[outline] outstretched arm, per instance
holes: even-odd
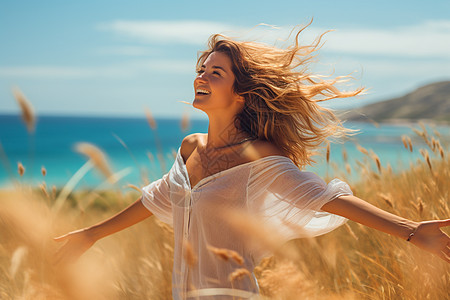
[[[138,200],[114,216],[104,221],[90,227],[71,232],[53,239],[59,242],[65,242],[57,252],[55,259],[55,263],[74,261],[93,245],[97,241],[102,238],[129,227],[151,216],[152,214],[142,203],[140,197]]]
[[[450,263],[450,237],[440,230],[441,227],[450,226],[450,219],[442,220],[420,222],[416,222],[394,215],[376,207],[354,196],[348,195],[339,197],[325,204],[321,209],[327,212],[342,216],[356,222],[398,237],[409,241],[418,247],[437,255],[445,261]]]

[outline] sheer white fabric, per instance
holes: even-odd
[[[274,228],[283,242],[296,238],[317,236],[328,232],[343,224],[347,219],[319,210],[323,205],[339,196],[352,194],[348,184],[336,179],[327,184],[314,173],[300,171],[289,158],[281,156],[269,156],[225,170],[203,179],[193,187],[190,186],[188,173],[179,149],[174,164],[169,172],[160,179],[143,188],[142,202],[157,218],[173,226],[175,243],[174,250],[173,283],[173,299],[183,299],[192,297],[204,299],[231,299],[235,296],[259,293],[255,277],[245,276],[240,280],[230,281],[229,275],[237,269],[245,268],[251,272],[263,256],[269,254],[253,247],[248,241],[248,232],[236,230],[223,216],[223,212],[230,209],[237,209],[258,217],[266,224]],[[242,266],[232,260],[227,261],[220,259],[212,252],[210,247],[223,248],[235,251],[245,259]],[[188,265],[184,258],[186,240],[198,258],[194,265]],[[215,291],[222,291],[221,296],[209,296]]]

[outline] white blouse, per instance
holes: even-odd
[[[230,281],[230,274],[241,268],[245,268],[251,272],[267,252],[262,252],[249,242],[249,235],[245,229],[239,230],[228,221],[223,212],[233,209],[242,211],[258,218],[275,230],[283,242],[296,238],[317,236],[329,232],[346,222],[345,218],[324,212],[320,208],[326,203],[340,196],[352,194],[348,185],[337,179],[332,180],[328,185],[314,173],[301,171],[288,157],[274,155],[265,157],[224,170],[200,180],[195,186],[191,187],[187,170],[179,149],[171,170],[160,179],[143,188],[142,203],[160,220],[173,226],[174,232],[174,262],[172,280],[173,299],[232,299],[232,296],[249,297],[259,293],[255,277],[244,276],[238,280]],[[237,252],[244,260],[243,266],[232,260],[224,260],[217,257],[211,247],[229,249]],[[195,263],[186,261],[186,244],[190,247],[197,257]]]

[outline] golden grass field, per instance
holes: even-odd
[[[18,182],[13,189],[0,191],[0,299],[171,299],[171,276],[173,245],[171,228],[157,221],[154,217],[98,242],[75,264],[68,266],[54,265],[53,260],[55,252],[59,246],[52,238],[72,230],[88,226],[104,219],[119,211],[138,198],[140,194],[131,188],[127,193],[120,190],[95,190],[77,191],[53,189],[43,184],[39,186],[31,186]],[[260,286],[263,299],[448,299],[450,292],[450,265],[402,240],[350,222],[333,232],[317,238],[296,240],[284,245],[277,255],[265,259],[255,270]],[[386,210],[414,220],[441,219],[450,217],[450,161],[447,150],[439,144],[438,136],[433,137],[424,130],[416,132],[428,143],[428,149],[415,149],[408,137],[404,137],[405,151],[420,151],[423,157],[406,170],[394,174],[389,167],[382,167],[376,154],[359,147],[360,151],[366,154],[365,160],[357,163],[358,168],[352,168],[349,163],[344,170],[333,169],[330,161],[331,177],[338,177],[348,181],[356,195]],[[92,147],[85,152],[97,166],[102,163]],[[351,181],[349,172],[358,174],[359,182]],[[344,153],[343,161],[348,159]],[[444,228],[448,234],[450,228]]]

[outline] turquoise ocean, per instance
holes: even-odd
[[[81,142],[93,143],[105,152],[112,170],[122,177],[114,187],[124,188],[129,184],[140,186],[159,178],[170,169],[174,161],[174,156],[184,136],[196,132],[207,132],[208,124],[207,120],[190,120],[187,130],[181,130],[181,119],[156,119],[156,128],[152,129],[145,118],[81,117],[39,116],[34,134],[29,134],[19,115],[0,115],[0,188],[6,188],[21,183],[36,186],[45,181],[48,186],[63,187],[70,179],[86,162],[86,158],[74,150],[75,144]],[[343,142],[331,144],[330,164],[326,163],[324,155],[316,157],[317,164],[305,168],[322,176],[331,176],[345,171],[343,157],[343,148],[347,152],[348,162],[352,168],[352,177],[356,176],[358,167],[356,160],[364,162],[364,155],[356,149],[357,144],[376,153],[384,167],[390,164],[393,170],[398,171],[416,163],[418,159],[423,159],[418,149],[427,147],[421,138],[411,128],[421,129],[419,125],[393,125],[381,124],[377,126],[370,123],[347,123],[346,127],[359,130],[359,133]],[[94,170],[90,170],[76,185],[76,189],[91,188],[109,188],[104,182],[104,178]],[[428,128],[428,132],[432,134],[439,132],[442,145],[447,149],[450,138],[450,128],[444,126]],[[411,153],[405,149],[401,140],[402,135],[408,135],[412,140],[415,151]],[[25,173],[21,178],[18,174],[17,166],[20,161],[25,168]],[[43,166],[46,170],[45,176],[40,172]]]

